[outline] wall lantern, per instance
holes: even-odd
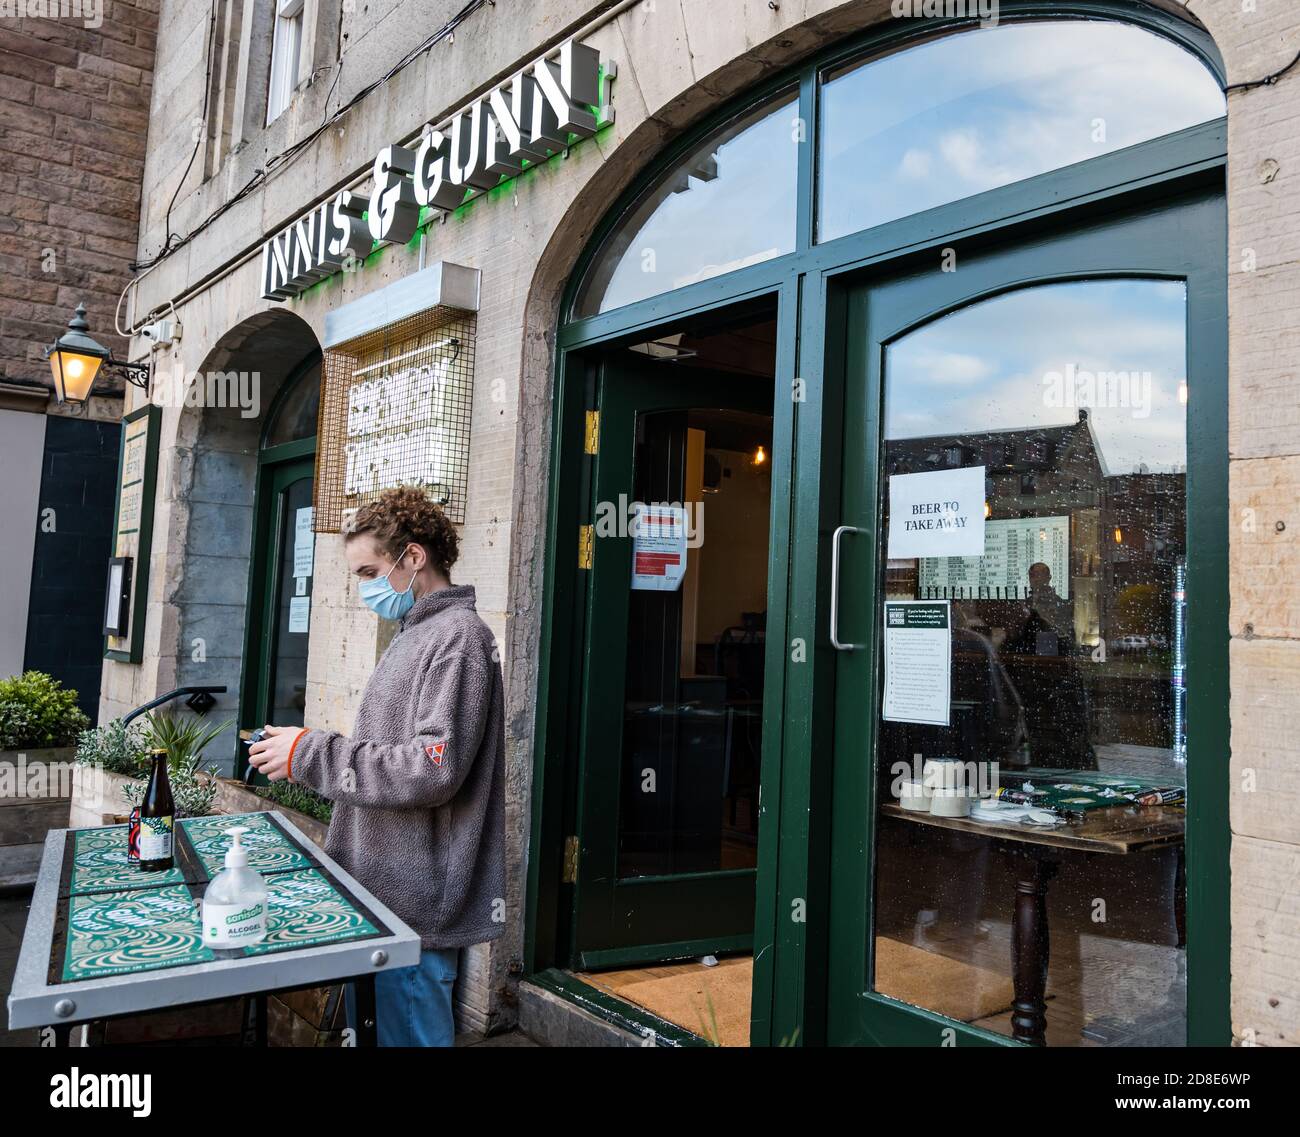
[[[45,350],[45,357],[50,361],[57,403],[84,404],[88,399],[95,381],[104,366],[121,373],[126,381],[148,392],[150,373],[148,364],[127,363],[113,359],[109,350],[89,336],[84,304],[79,304],[66,332]]]

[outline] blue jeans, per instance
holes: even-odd
[[[393,1047],[451,1047],[454,1043],[453,989],[458,972],[459,948],[421,951],[420,963],[411,967],[380,972],[375,976],[376,1028],[378,1045]],[[346,1011],[349,1023],[356,1027],[355,985],[347,984],[345,990]]]

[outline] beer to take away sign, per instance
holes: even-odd
[[[369,255],[375,242],[404,243],[415,235],[423,207],[450,212],[464,201],[467,191],[490,189],[579,140],[612,120],[612,109],[601,105],[601,63],[597,50],[571,40],[514,75],[511,79],[456,113],[442,129],[426,131],[416,147],[388,145],[374,159],[370,197],[344,189],[265,242],[262,252],[262,297],[281,300],[296,296],[316,282]],[[613,65],[605,64],[605,77],[613,77]]]

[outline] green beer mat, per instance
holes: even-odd
[[[68,899],[68,921],[61,981],[68,982],[210,961],[216,957],[202,944],[197,904],[184,884],[171,884],[154,888],[74,896]]]
[[[241,842],[248,852],[250,868],[264,875],[311,867],[312,862],[266,813],[252,813],[241,815],[225,815],[183,819],[180,823],[209,879],[224,869],[224,857],[233,840],[222,831],[236,825],[248,827],[248,831],[242,835]]]
[[[61,892],[74,895],[128,889],[152,888],[184,883],[184,875],[178,862],[172,869],[149,873],[142,872],[138,865],[128,861],[127,850],[128,840],[127,825],[73,831],[70,873],[66,886]]]
[[[265,940],[243,949],[248,956],[366,938],[381,934],[380,929],[346,897],[318,869],[308,869],[278,874],[268,880],[269,931]]]

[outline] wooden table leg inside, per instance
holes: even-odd
[[[1018,850],[1009,850],[1016,875],[1016,892],[1012,926],[1012,967],[1014,990],[1012,1025],[1013,1039],[1038,1047],[1046,1044],[1046,992],[1050,945],[1046,898],[1048,883],[1058,868],[1052,860]]]

